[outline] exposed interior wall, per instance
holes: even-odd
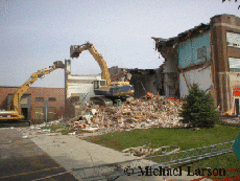
[[[157,90],[160,96],[161,95],[165,95],[164,84],[164,75],[163,71],[164,67],[162,64],[156,71],[156,85],[155,85]]]
[[[94,94],[93,81],[96,80],[101,80],[101,76],[100,74],[96,75],[73,75],[69,74],[67,78],[68,78],[67,83],[67,88],[66,93],[67,98],[69,98],[73,96],[75,96],[79,94],[82,94],[89,95],[84,99],[87,100],[89,99],[89,96],[93,96]]]
[[[157,79],[156,76],[156,71],[152,69],[151,71],[147,70],[145,70],[131,71],[132,77],[130,81],[130,84],[134,86],[135,93],[135,97],[139,98],[146,95],[146,92],[150,92],[155,95],[159,93],[159,91],[156,86]]]
[[[178,69],[178,63],[177,50],[178,49],[170,47],[172,48],[167,49],[167,53],[165,57],[165,62],[163,67],[164,81],[164,85],[165,95],[168,97],[178,97],[178,95],[176,92],[176,90],[178,90]]]
[[[118,68],[118,66],[116,66],[109,68],[109,70],[110,76],[112,81],[130,81],[130,84],[134,86],[135,93],[134,96],[139,98],[146,95],[146,92],[150,92],[153,94],[160,94],[163,88],[163,67],[156,69],[134,69]]]
[[[211,53],[210,48],[210,34],[211,33],[207,32],[203,34],[199,34],[197,37],[190,39],[187,41],[178,44],[178,62],[180,67],[181,65],[181,68],[187,68],[188,66],[197,65],[205,62],[206,61],[210,61],[211,58],[210,53]]]
[[[176,90],[178,90],[177,85],[178,87],[178,79],[177,74],[169,73],[165,73],[164,76],[164,85],[165,95],[168,97],[177,97],[176,94]]]
[[[199,86],[199,88],[207,92],[208,92],[213,88],[212,75],[211,70],[211,66],[210,66],[205,69],[200,68],[198,69],[191,70],[186,72],[184,72],[185,78],[183,77],[183,73],[180,73],[179,77],[180,87],[179,85],[180,91],[180,98],[183,98],[188,95],[189,92],[187,84],[188,83],[189,87],[195,83],[197,83]],[[186,81],[185,79],[186,77]],[[186,82],[187,80],[187,83]]]
[[[210,32],[208,31],[202,34],[195,35],[195,37],[184,42],[179,43],[178,48],[178,64],[180,72],[179,77],[180,97],[183,98],[188,95],[189,89],[193,83],[194,83],[198,84],[200,89],[205,90],[211,89],[215,86],[213,86],[212,75],[212,70],[210,65],[204,68],[204,64],[209,65],[211,60],[210,37]]]
[[[132,76],[130,72],[129,74],[129,69],[123,68],[118,68],[118,66],[114,66],[110,68],[108,68],[110,75],[111,80],[112,82],[121,81],[130,81],[130,80]]]

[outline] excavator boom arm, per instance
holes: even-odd
[[[106,79],[106,84],[109,85],[111,84],[110,74],[105,61],[101,55],[93,45],[94,44],[88,43],[81,45],[74,45],[70,47],[70,54],[71,58],[78,58],[82,51],[86,50],[90,50],[89,51],[94,58],[96,60],[100,67],[103,74],[103,78]]]
[[[28,80],[21,86],[17,89],[13,96],[13,110],[19,112],[17,113],[21,114],[21,107],[19,102],[21,97],[30,87],[33,83],[43,76],[47,74],[49,74],[53,71],[58,68],[64,68],[64,64],[60,61],[55,61],[57,62],[54,62],[53,66],[50,66],[49,69],[42,69],[32,74]]]

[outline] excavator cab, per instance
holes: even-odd
[[[100,89],[101,87],[106,86],[106,80],[96,80],[93,82],[94,86],[94,91],[96,89]]]

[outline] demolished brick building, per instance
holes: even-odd
[[[118,68],[118,66],[114,66],[114,67],[109,68],[110,76],[112,81],[130,81],[130,84],[134,86],[135,93],[134,94],[135,97],[139,98],[146,95],[147,92],[150,92],[155,95],[164,95],[163,84],[163,66],[158,67],[160,68],[152,69],[140,69],[136,68],[134,69],[122,68]]]
[[[202,24],[184,32],[179,34],[175,37],[167,39],[159,38],[153,38],[156,44],[157,51],[161,53],[165,60],[164,65],[164,88],[166,96],[172,97],[173,96],[183,98],[188,94],[188,91],[193,83],[197,83],[201,89],[211,94],[214,99],[215,106],[220,106],[222,113],[231,110],[236,114],[239,114],[239,96],[238,91],[240,91],[240,37],[240,18],[233,15],[222,14],[212,17],[209,24]]]

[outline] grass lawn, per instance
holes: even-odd
[[[186,150],[191,148],[195,148],[223,142],[235,140],[240,132],[240,127],[230,127],[217,125],[213,128],[207,129],[202,129],[199,131],[195,131],[188,129],[162,128],[155,128],[143,130],[137,130],[111,133],[96,137],[85,138],[88,141],[118,150],[120,151],[124,149],[130,147],[141,146],[148,142],[152,143],[150,147],[155,148],[166,145],[174,145],[180,147],[181,150]],[[206,159],[190,164],[191,167],[196,168],[203,168],[207,167],[216,168],[222,168],[226,169],[235,168],[239,168],[240,164],[237,158],[234,153],[229,153],[223,155]],[[230,176],[234,176],[234,172],[231,172]],[[158,162],[158,159],[155,158],[154,161]]]

